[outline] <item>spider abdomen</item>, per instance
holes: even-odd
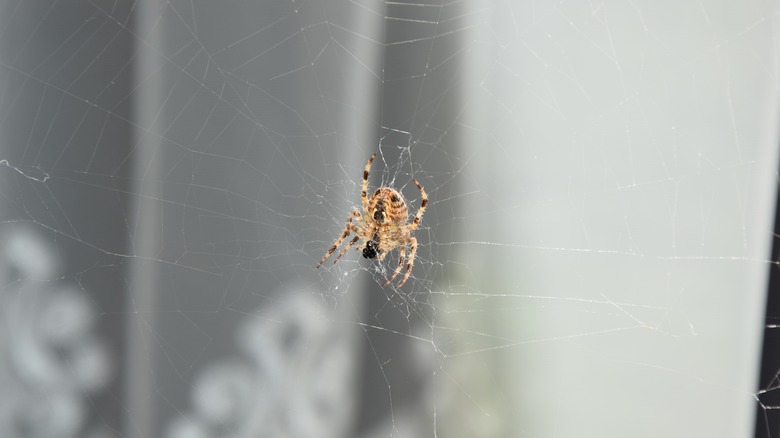
[[[368,210],[375,222],[381,225],[386,223],[405,224],[408,220],[408,212],[406,204],[402,196],[397,190],[387,187],[380,187],[371,197],[368,203]]]

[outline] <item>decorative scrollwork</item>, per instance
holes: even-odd
[[[311,293],[293,290],[279,295],[285,297],[273,306],[264,308],[256,312],[241,325],[237,333],[238,355],[211,365],[202,371],[196,381],[192,395],[192,411],[174,420],[169,426],[167,433],[168,438],[211,437],[271,437],[322,438],[346,436],[349,430],[355,395],[353,380],[355,359],[352,349],[341,327],[327,318],[327,310],[320,305]]]
[[[31,230],[17,226],[2,235],[0,262],[0,280],[3,286],[0,292],[0,359],[0,420],[0,437],[53,437],[64,438],[82,436],[88,434],[106,436],[105,432],[86,425],[89,414],[87,398],[107,383],[112,372],[106,347],[94,332],[95,313],[83,292],[70,282],[58,279],[57,256],[45,240]]]

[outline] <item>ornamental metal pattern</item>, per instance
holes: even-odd
[[[170,422],[165,437],[176,438],[223,437],[227,438],[272,437],[321,438],[348,436],[355,395],[353,349],[340,326],[328,318],[329,312],[311,292],[294,288],[280,295],[280,301],[249,314],[237,331],[236,340],[239,353],[232,357],[223,358],[205,367],[196,379],[191,396],[191,410]]]
[[[106,347],[95,331],[95,313],[84,292],[74,282],[62,279],[58,272],[58,257],[49,243],[31,229],[15,226],[0,234],[0,281],[3,286],[0,295],[0,394],[0,436],[12,438],[32,438],[107,437],[112,435],[102,427],[91,424],[90,396],[98,392],[109,381],[112,369]]]

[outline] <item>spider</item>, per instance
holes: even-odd
[[[411,232],[416,229],[425,210],[428,199],[425,191],[416,179],[411,179],[421,192],[421,204],[412,222],[408,224],[408,212],[405,200],[397,190],[384,186],[375,191],[368,199],[367,190],[369,171],[376,154],[375,152],[367,162],[363,174],[361,198],[362,202],[362,214],[355,208],[348,219],[341,235],[328,250],[317,265],[317,269],[325,262],[352,232],[356,235],[341,251],[333,262],[334,264],[359,240],[365,243],[355,249],[362,249],[363,258],[383,260],[388,253],[397,247],[400,247],[399,260],[396,269],[383,286],[389,284],[400,272],[406,257],[407,245],[410,249],[405,273],[397,287],[401,287],[410,276],[417,249],[417,239],[411,236]]]

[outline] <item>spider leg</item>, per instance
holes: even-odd
[[[367,163],[364,170],[363,175],[361,196],[362,204],[363,214],[368,217],[368,203],[367,192],[369,172],[372,163],[376,156],[375,152],[370,158]]]
[[[415,178],[411,181],[413,181],[420,191],[422,200],[421,201],[421,205],[417,212],[417,213],[412,223],[409,227],[410,230],[416,229],[425,210],[428,200],[426,193],[423,188]]]
[[[317,265],[317,269],[322,265],[327,258],[331,256],[336,249],[342,244],[351,231],[357,233],[357,227],[352,223],[353,217],[360,217],[358,210],[353,210],[349,218],[347,219],[345,227],[341,235],[328,250],[326,253]]]
[[[405,282],[406,282],[410,275],[415,257],[417,248],[417,242],[416,238],[412,237],[409,242],[411,249],[410,253],[409,258],[406,265],[406,271],[404,276],[400,283],[396,286],[400,288]]]
[[[355,243],[359,240],[360,236],[358,235],[353,238],[343,249],[336,258],[333,263],[334,265]]]
[[[400,272],[401,269],[403,265],[404,257],[405,259],[406,245],[402,246],[399,252],[399,261],[397,267],[391,276],[383,285],[383,287],[388,285]]]

